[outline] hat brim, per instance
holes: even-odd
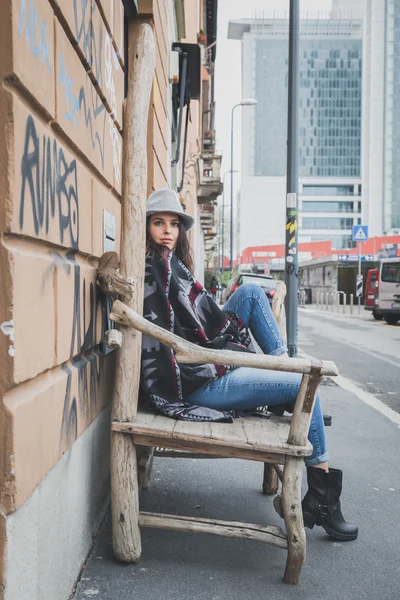
[[[152,210],[146,211],[146,219],[150,216],[154,214],[161,213],[168,213],[177,215],[181,220],[183,224],[186,231],[190,230],[194,224],[195,220],[192,216],[185,213],[181,213],[173,210],[157,209],[159,210]]]

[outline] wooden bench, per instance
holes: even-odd
[[[278,527],[259,524],[223,521],[136,511],[135,521],[130,523],[130,532],[135,531],[133,546],[140,544],[140,527],[145,527],[207,533],[224,536],[260,540],[288,550],[284,581],[288,583],[297,583],[306,552],[306,544],[301,505],[301,486],[304,458],[312,453],[312,448],[307,439],[308,430],[318,385],[324,375],[337,375],[336,365],[328,361],[323,362],[310,359],[300,359],[254,354],[245,354],[229,351],[209,350],[190,343],[144,319],[120,301],[115,300],[111,319],[126,327],[132,327],[172,348],[178,362],[195,364],[204,362],[263,368],[303,374],[291,422],[286,419],[257,417],[240,418],[229,424],[222,423],[177,421],[150,411],[139,409],[133,421],[112,420],[111,430],[117,435],[129,435],[133,446],[166,448],[179,452],[181,457],[192,457],[194,453],[201,456],[233,458],[257,461],[274,465],[282,465],[282,470],[278,469],[282,480],[282,492],[275,505],[285,522],[287,534]],[[124,499],[116,498],[113,489],[114,500],[118,506],[126,504]],[[119,484],[118,495],[126,496]]]
[[[225,351],[209,350],[189,343],[157,326],[140,316],[143,306],[147,179],[146,150],[148,111],[155,64],[154,36],[150,26],[137,20],[128,24],[128,89],[124,117],[123,177],[121,215],[121,275],[118,256],[103,255],[99,267],[99,284],[106,294],[123,299],[114,301],[111,319],[123,326],[120,332],[112,330],[108,336],[108,344],[119,346],[112,406],[111,443],[111,492],[113,547],[115,556],[122,561],[137,562],[141,555],[140,526],[198,532],[260,540],[288,549],[284,582],[297,583],[305,555],[306,545],[301,506],[301,485],[304,457],[312,453],[307,436],[317,388],[323,375],[337,375],[334,363]],[[173,348],[177,361],[184,363],[208,363],[261,368],[302,374],[302,379],[290,424],[262,418],[240,419],[231,424],[179,422],[137,409],[141,353],[141,332]],[[265,462],[267,475],[278,471],[282,480],[282,493],[275,504],[285,521],[286,535],[279,527],[160,514],[140,512],[137,449],[154,447],[169,449],[186,457],[188,452],[198,455],[237,458]],[[140,451],[139,466],[151,463],[152,453],[150,449],[146,454]],[[128,281],[127,276],[133,277],[134,294]],[[269,475],[264,481],[266,489],[271,481]]]

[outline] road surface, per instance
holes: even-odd
[[[333,360],[338,366],[340,374],[356,383],[359,387],[373,395],[396,412],[400,413],[400,323],[394,326],[387,325],[384,321],[376,321],[370,313],[364,312],[361,317],[348,317],[320,311],[308,307],[299,309],[299,332],[298,347],[306,353],[320,358]]]

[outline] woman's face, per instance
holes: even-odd
[[[154,242],[160,245],[167,246],[170,250],[174,250],[178,241],[180,224],[179,217],[172,213],[168,213],[157,213],[150,216],[149,231],[150,235]]]

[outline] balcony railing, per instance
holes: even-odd
[[[199,156],[197,163],[197,168],[198,190],[197,192],[199,204],[206,203],[216,199],[222,192],[222,184],[220,176],[222,156],[221,155],[211,154],[205,152]]]

